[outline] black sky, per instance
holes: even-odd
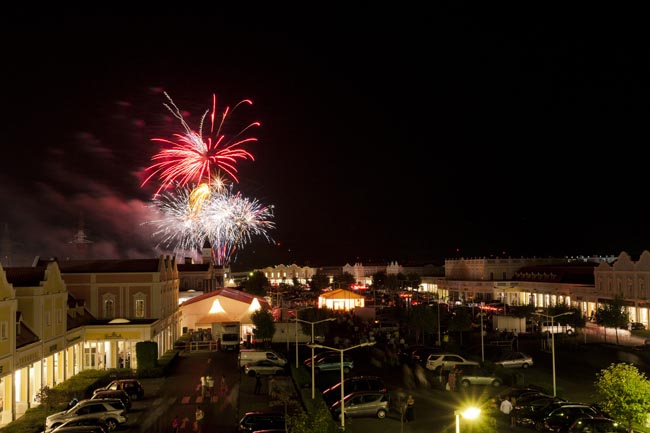
[[[15,259],[67,254],[65,248],[82,218],[97,257],[149,257],[160,252],[145,225],[152,191],[140,187],[138,175],[159,147],[149,139],[179,132],[180,124],[165,122],[164,89],[181,109],[188,111],[190,125],[209,107],[214,92],[218,103],[232,105],[249,97],[255,104],[238,112],[243,122],[259,120],[258,141],[248,147],[256,160],[239,162],[240,192],[274,206],[276,229],[270,232],[277,245],[258,238],[237,256],[237,264],[245,268],[278,264],[340,265],[346,263],[439,263],[450,257],[637,254],[650,246],[646,195],[647,165],[643,150],[648,140],[648,48],[631,23],[535,17],[513,21],[496,13],[486,18],[485,11],[439,7],[429,11],[403,11],[390,23],[333,14],[292,25],[286,16],[274,26],[235,20],[224,27],[225,17],[40,17],[32,18],[28,29],[8,19],[0,37],[5,66],[1,70],[4,127],[0,174],[0,222],[8,225]]]

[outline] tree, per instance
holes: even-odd
[[[418,290],[420,286],[422,283],[422,279],[420,275],[416,273],[410,273],[406,275],[405,285],[413,290]]]
[[[269,287],[270,287],[270,283],[262,271],[254,271],[243,283],[244,291],[251,294],[259,296],[265,296]]]
[[[616,344],[619,345],[618,330],[620,328],[626,328],[629,321],[629,314],[625,311],[623,297],[617,296],[608,304],[603,307],[599,307],[596,316],[596,323],[604,327],[605,329],[605,339],[606,337],[606,328],[615,328]]]
[[[416,344],[420,339],[421,335],[423,344],[426,333],[434,334],[437,330],[438,322],[437,311],[429,306],[420,304],[415,306],[411,309],[409,311],[407,318],[407,323],[409,328],[415,331],[415,340]]]
[[[254,328],[253,332],[256,340],[258,339],[262,341],[265,346],[269,346],[275,333],[275,323],[272,314],[270,310],[261,309],[251,314],[251,319],[253,322]]]
[[[324,336],[328,334],[330,322],[328,321],[322,321],[329,318],[336,317],[331,309],[324,308],[310,308],[297,311],[298,318],[309,323],[299,322],[304,334],[311,336],[312,334],[312,322],[314,325],[314,336]],[[315,322],[321,322],[322,323],[315,323]]]
[[[624,363],[612,364],[607,368],[597,373],[596,389],[601,398],[599,403],[603,410],[613,418],[625,423],[627,428],[631,433],[633,424],[645,424],[647,415],[650,411],[650,383],[644,373],[639,372],[637,368],[631,364]]]
[[[472,320],[471,315],[467,307],[460,306],[455,308],[449,323],[449,331],[454,331],[459,332],[460,345],[462,345],[462,335],[463,331],[468,331],[472,329]]]
[[[351,274],[347,272],[343,272],[340,276],[336,276],[334,279],[334,283],[339,283],[341,288],[348,290],[349,290],[351,285],[356,283],[356,281],[355,277]]]
[[[310,284],[311,289],[315,292],[319,292],[329,286],[329,279],[325,273],[317,272],[314,276],[313,274]]]

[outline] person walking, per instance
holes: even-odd
[[[172,421],[172,432],[175,433],[179,433],[180,429],[180,421],[178,415],[175,415]]]
[[[509,418],[509,423],[512,427],[514,424],[514,420],[511,413],[513,409],[513,405],[509,397],[506,397],[501,403],[499,409],[502,414],[507,418]]]
[[[260,374],[256,374],[255,377],[255,381],[254,394],[256,395],[261,393],[261,389],[262,385],[261,378]]]
[[[226,381],[225,374],[222,374],[220,384],[220,390],[221,396],[224,396],[226,394],[227,390],[227,386]]]
[[[415,402],[413,396],[409,394],[406,401],[405,421],[408,423],[409,422],[414,421],[414,406]]]
[[[197,406],[195,413],[194,433],[195,432],[202,433],[202,428],[204,416],[204,413],[200,407],[201,406]]]

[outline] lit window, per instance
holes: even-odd
[[[135,302],[135,317],[138,318],[144,318],[145,316],[145,300],[143,299],[136,299]]]

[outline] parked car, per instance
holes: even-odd
[[[536,414],[555,403],[560,402],[565,402],[566,400],[555,396],[543,394],[533,394],[531,395],[523,396],[517,399],[511,412],[511,417],[514,418],[515,425],[530,427],[534,427]]]
[[[119,379],[111,381],[107,386],[95,390],[94,393],[104,390],[124,390],[129,396],[133,400],[140,399],[144,397],[144,390],[139,380],[135,379]]]
[[[308,358],[303,361],[304,366],[307,367],[311,368],[312,361],[316,362],[322,358],[327,356],[330,355],[335,355],[340,356],[340,353],[337,351],[327,350],[322,352],[314,354],[313,361],[311,357]]]
[[[130,411],[132,406],[132,402],[129,396],[126,391],[120,389],[114,390],[110,389],[108,390],[95,390],[91,399],[120,399],[123,403],[127,411]]]
[[[578,418],[601,416],[605,415],[595,406],[587,403],[571,402],[557,402],[536,413],[533,417],[535,429],[541,432],[554,432],[567,430],[574,421]]]
[[[645,330],[646,328],[646,327],[643,323],[639,322],[632,322],[629,327],[631,331],[632,330]]]
[[[348,356],[344,354],[343,357],[343,366],[341,366],[341,357],[339,353],[326,355],[315,361],[314,368],[315,373],[319,373],[323,371],[339,371],[342,367],[345,374],[349,373],[354,367],[354,363],[352,359]]]
[[[428,370],[435,371],[441,368],[443,370],[450,370],[454,367],[459,366],[479,365],[478,362],[468,360],[461,356],[456,354],[444,353],[433,353],[428,356],[426,363],[426,367]]]
[[[502,379],[496,376],[496,375],[477,365],[464,365],[460,366],[457,366],[460,370],[457,380],[460,385],[466,388],[472,385],[488,385],[496,388],[502,386]]]
[[[253,433],[261,430],[278,429],[285,429],[285,418],[282,413],[272,412],[254,411],[256,412],[248,412],[243,415],[238,424],[238,433]]]
[[[363,391],[374,391],[387,392],[387,386],[382,378],[375,376],[356,376],[354,377],[350,377],[344,380],[343,390],[346,395],[356,392]],[[340,400],[341,396],[341,382],[340,382],[324,390],[321,394],[328,407],[332,405],[336,400]]]
[[[106,430],[99,426],[73,425],[75,426],[58,427],[50,432],[55,433],[106,433],[110,430]]]
[[[101,416],[98,416],[94,418],[87,418],[83,417],[79,418],[74,418],[64,422],[53,429],[43,431],[43,433],[48,433],[68,431],[70,432],[75,431],[80,431],[94,433],[109,433],[112,431],[109,427],[103,420]]]
[[[78,402],[75,406],[70,409],[52,414],[46,417],[45,426],[46,430],[55,428],[64,422],[71,419],[90,418],[95,418],[101,415],[102,421],[106,423],[111,431],[127,422],[126,408],[120,399],[106,399],[96,400],[86,399]]]
[[[573,422],[567,431],[567,433],[628,433],[628,429],[623,425],[613,419],[606,417],[592,417],[588,418],[578,418]]]
[[[505,368],[527,368],[533,365],[533,360],[532,356],[525,354],[521,352],[510,352],[503,355],[495,364]]]
[[[423,348],[416,349],[411,353],[411,357],[414,364],[420,364],[423,366],[425,365],[429,355],[435,353],[440,353],[441,349],[438,347],[425,347]]]
[[[245,374],[253,377],[257,375],[281,375],[285,373],[285,369],[277,364],[273,361],[264,359],[250,363],[245,365],[244,370]]]
[[[348,395],[343,399],[344,407],[345,417],[376,417],[382,419],[388,415],[390,407],[390,396],[388,393],[379,391],[360,391]],[[330,411],[334,419],[340,420],[341,414],[341,401],[339,400],[330,405]]]

